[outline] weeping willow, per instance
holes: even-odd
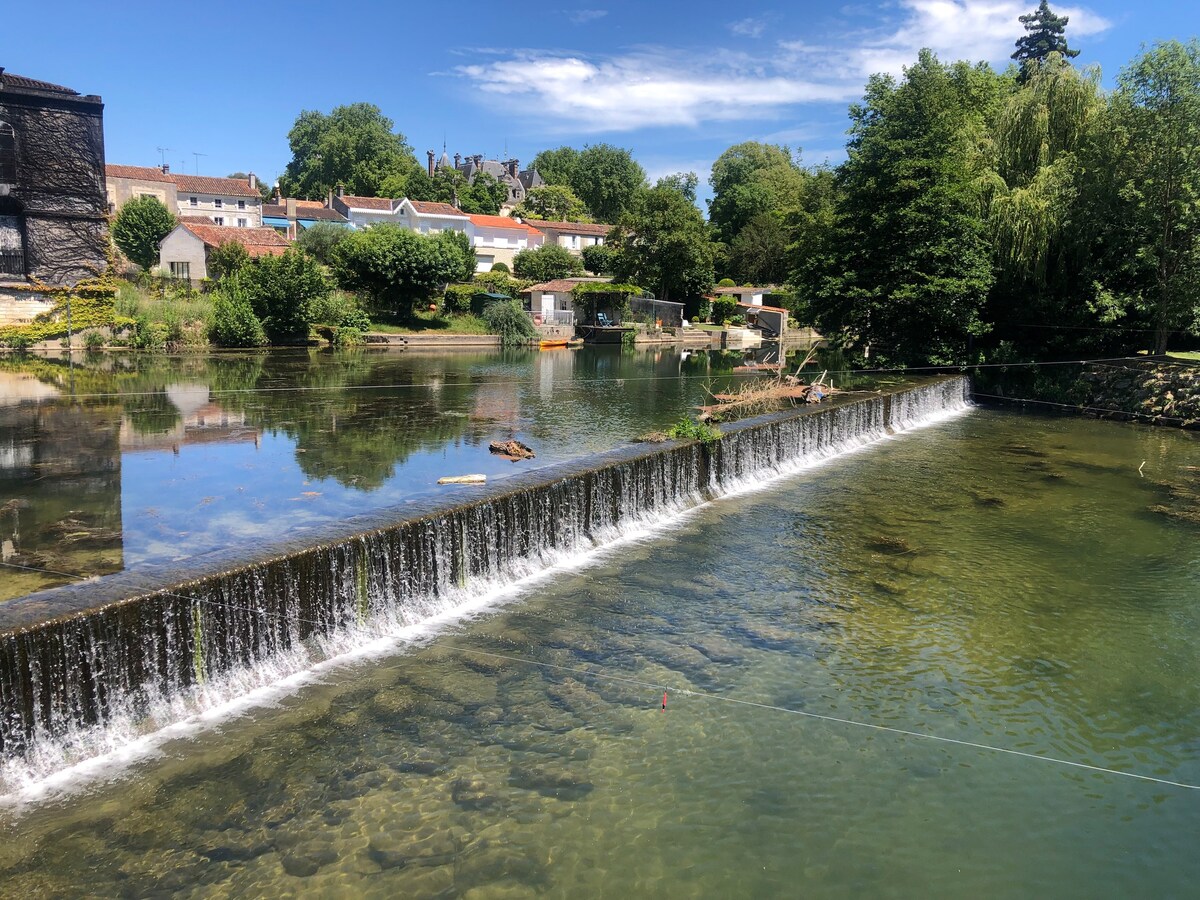
[[[985,154],[987,163],[977,180],[986,219],[991,230],[997,259],[1007,271],[1043,282],[1053,246],[1062,234],[1077,195],[1076,184],[1081,171],[1077,154],[1103,107],[1097,70],[1078,71],[1054,55],[1007,101],[994,122]]]

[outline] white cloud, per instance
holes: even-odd
[[[746,37],[757,38],[761,37],[766,27],[766,20],[762,17],[749,17],[729,24],[728,28],[733,34]]]
[[[688,52],[646,47],[611,56],[567,55],[535,50],[515,51],[503,58],[458,67],[456,73],[472,82],[475,91],[507,105],[510,112],[565,131],[617,132],[657,126],[696,126],[705,122],[768,119],[787,107],[822,102],[842,102],[860,96],[865,78],[876,72],[898,73],[915,60],[919,48],[931,47],[942,60],[966,59],[1005,64],[1022,29],[1016,17],[1028,11],[1029,0],[897,0],[895,24],[827,42],[781,41],[777,53],[750,55],[722,49]],[[1106,19],[1084,8],[1066,7],[1055,10],[1070,17],[1069,38],[1098,34],[1112,26]],[[753,29],[757,20],[746,19],[729,27]],[[576,16],[604,11],[582,9]]]
[[[608,10],[596,9],[583,9],[569,13],[569,17],[572,22],[579,25],[586,24],[590,22],[604,17],[608,14]]]

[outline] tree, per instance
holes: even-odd
[[[544,244],[537,248],[523,250],[516,254],[513,263],[514,273],[519,277],[541,282],[582,274],[583,264],[580,259],[571,254],[567,249],[556,244]]]
[[[412,318],[416,304],[426,302],[443,284],[468,278],[475,258],[465,246],[466,238],[459,232],[445,232],[433,237],[424,236],[392,223],[381,223],[364,230],[351,233],[337,248],[335,269],[339,283],[347,289],[365,292],[377,307],[405,319]]]
[[[1021,64],[1030,63],[1041,64],[1053,53],[1057,53],[1066,58],[1076,58],[1081,51],[1069,48],[1064,35],[1070,17],[1055,15],[1051,10],[1047,0],[1041,0],[1036,12],[1020,16],[1019,20],[1027,33],[1016,41],[1016,50],[1010,57]]]
[[[585,204],[598,222],[615,223],[631,205],[635,194],[644,188],[646,178],[644,170],[632,157],[631,151],[602,143],[588,146],[579,154],[577,164],[571,178],[570,187]]]
[[[321,221],[301,231],[297,237],[296,244],[307,253],[315,258],[324,265],[333,265],[336,248],[340,243],[351,232],[346,226],[335,222]]]
[[[209,252],[206,267],[210,278],[218,280],[237,273],[250,263],[250,256],[244,245],[234,240],[228,240]]]
[[[485,172],[478,172],[465,187],[458,206],[463,212],[470,214],[497,215],[508,198],[508,187],[493,176]]]
[[[536,155],[531,165],[532,169],[536,170],[547,185],[570,186],[573,182],[574,175],[579,163],[579,151],[569,146],[560,146],[559,148],[542,151]]]
[[[613,274],[618,281],[637,283],[653,290],[659,299],[681,301],[699,296],[712,287],[713,279],[714,248],[701,213],[691,201],[668,181],[661,181],[652,188],[638,192],[630,208],[623,216],[609,239],[613,252]]]
[[[509,196],[507,186],[486,172],[477,173],[470,182],[462,171],[449,167],[437,168],[432,178],[425,170],[417,169],[408,176],[404,196],[414,200],[448,203],[469,214],[496,215]]]
[[[280,179],[281,190],[288,196],[324,200],[328,191],[341,184],[350,195],[377,196],[385,178],[420,168],[404,136],[393,131],[394,123],[373,104],[360,102],[336,107],[327,115],[318,111],[305,110],[300,113],[288,135],[292,157]]]
[[[783,283],[789,275],[788,257],[789,234],[780,216],[772,212],[763,212],[751,219],[738,233],[729,248],[728,257],[728,269],[741,284],[769,285]]]
[[[111,236],[118,249],[134,263],[148,270],[159,263],[159,244],[177,224],[177,218],[155,197],[139,197],[130,200],[117,212],[111,227]]]
[[[731,244],[739,232],[755,217],[770,212],[782,214],[798,205],[803,190],[805,175],[788,147],[750,141],[729,147],[713,164],[709,182],[715,194],[709,202],[709,219],[722,242]]]
[[[584,266],[588,272],[598,276],[611,275],[613,271],[614,261],[614,252],[612,247],[607,244],[593,244],[582,249],[581,254]]]
[[[533,188],[528,192],[524,201],[515,208],[514,215],[527,219],[558,221],[590,222],[587,207],[571,189],[564,185],[547,185]]]
[[[328,295],[330,287],[318,262],[298,248],[292,247],[280,256],[262,256],[239,272],[238,279],[249,300],[254,313],[261,322],[269,339],[274,343],[289,342],[306,338],[312,307]]]
[[[1175,41],[1156,44],[1136,58],[1120,75],[1112,103],[1112,123],[1122,145],[1116,159],[1118,194],[1123,207],[1122,226],[1111,250],[1115,257],[1112,278],[1125,303],[1145,312],[1155,328],[1155,352],[1165,353],[1172,332],[1200,327],[1200,55],[1200,42],[1194,39],[1185,44]]]
[[[900,82],[884,74],[870,78],[863,102],[852,106],[848,159],[838,171],[838,205],[834,226],[799,272],[799,292],[822,332],[866,345],[883,361],[895,363],[958,363],[966,361],[973,338],[987,331],[979,314],[992,283],[991,248],[980,213],[974,150],[1001,98],[1003,81],[984,65],[941,65],[931,51],[923,50]]]

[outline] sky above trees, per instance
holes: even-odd
[[[944,61],[967,58],[1005,65],[1022,30],[1017,17],[1036,8],[1034,0],[894,0],[883,2],[816,3],[614,2],[505,8],[483,3],[436,4],[271,2],[246,5],[215,0],[203,6],[131,2],[115,13],[102,5],[71,1],[48,6],[21,2],[6,12],[6,30],[22,39],[7,43],[0,64],[13,71],[105,97],[107,157],[114,162],[150,165],[160,160],[159,146],[174,169],[216,175],[249,170],[274,179],[290,159],[287,135],[300,111],[368,100],[393,119],[422,159],[426,148],[499,157],[507,153],[526,161],[545,148],[606,141],[631,148],[652,182],[663,174],[694,169],[705,183],[712,161],[729,146],[747,139],[801,146],[807,163],[843,160],[848,102],[861,97],[868,76],[914,64],[919,48],[929,46]],[[1052,8],[1069,19],[1067,39],[1082,52],[1076,65],[1100,64],[1107,88],[1143,43],[1200,34],[1200,8],[1191,0],[1147,0],[1136,7],[1116,0],[1074,0]]]

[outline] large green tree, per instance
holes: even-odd
[[[584,269],[583,262],[565,248],[555,244],[545,244],[536,248],[523,250],[513,258],[513,272],[521,278],[542,282],[582,274]]]
[[[474,268],[474,256],[461,232],[444,232],[435,236],[424,236],[392,223],[381,223],[350,235],[338,245],[335,255],[335,269],[339,283],[347,289],[362,292],[381,310],[403,318],[411,318],[418,303],[426,301],[444,284],[468,279]]]
[[[569,146],[561,146],[557,148],[545,150],[537,154],[531,163],[531,167],[536,170],[548,185],[570,186],[573,182],[574,175],[579,163],[579,150]]]
[[[1111,122],[1119,144],[1114,160],[1118,195],[1122,204],[1121,226],[1110,246],[1108,273],[1117,302],[1140,311],[1155,328],[1154,351],[1164,353],[1172,333],[1200,328],[1200,42],[1194,39],[1185,44],[1175,41],[1160,43],[1140,54],[1121,74],[1111,102]]]
[[[709,218],[722,242],[730,245],[742,229],[753,219],[765,213],[782,213],[797,206],[803,190],[805,175],[792,151],[784,146],[745,141],[729,148],[714,161],[709,181],[714,194],[709,203]]]
[[[834,227],[800,271],[799,288],[821,330],[868,347],[876,358],[895,363],[955,363],[967,360],[972,339],[987,330],[979,314],[992,283],[991,246],[979,210],[975,147],[982,139],[987,122],[1002,99],[1002,80],[984,65],[942,64],[925,49],[900,80],[884,75],[871,76],[862,102],[852,106],[848,159],[838,172],[839,203]]]
[[[403,134],[394,131],[394,123],[373,104],[361,102],[335,107],[328,115],[319,111],[305,110],[300,113],[288,135],[292,157],[280,179],[280,188],[286,196],[323,200],[330,190],[341,184],[349,195],[379,196],[385,179],[392,178],[392,187],[396,186],[395,178],[420,169]]]
[[[1041,63],[1047,60],[1052,52],[1067,58],[1077,57],[1081,51],[1069,48],[1065,36],[1065,29],[1070,17],[1056,15],[1051,10],[1047,0],[1040,0],[1039,8],[1032,13],[1020,16],[1019,20],[1027,33],[1016,40],[1016,50],[1010,57],[1020,63]]]
[[[270,340],[276,344],[306,339],[313,306],[330,294],[330,286],[320,264],[313,258],[294,246],[279,256],[264,256],[243,267],[237,274],[239,283]]]
[[[122,206],[113,220],[110,232],[113,242],[126,257],[146,271],[159,263],[159,243],[177,225],[177,218],[156,198],[147,196],[131,199]]]
[[[658,299],[680,302],[696,298],[711,288],[714,280],[714,249],[705,220],[694,203],[668,179],[659,182],[652,188],[637,192],[628,211],[622,217],[607,242],[613,251],[612,268],[617,282],[636,283],[654,291]]]
[[[531,189],[522,203],[517,206],[513,213],[523,218],[554,221],[590,221],[586,206],[567,185],[546,185]]]
[[[646,175],[641,166],[633,159],[631,151],[607,143],[586,146],[580,154],[569,185],[597,221],[614,224],[632,205],[635,196],[645,187]]]

